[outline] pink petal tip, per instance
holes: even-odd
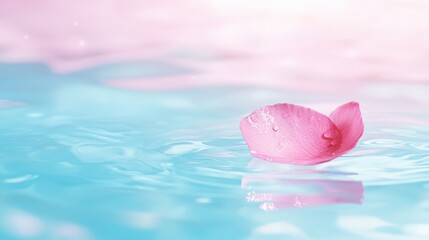
[[[242,120],[240,124],[240,129],[252,155],[268,161],[304,165],[311,165],[329,161],[343,154],[353,148],[357,143],[363,132],[363,124],[359,108],[359,104],[355,102],[350,102],[339,107],[332,112],[329,118],[326,116],[311,109],[304,107],[287,103],[265,106],[256,110]]]

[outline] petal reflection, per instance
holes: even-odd
[[[250,190],[246,196],[246,201],[259,203],[259,208],[266,211],[294,208],[301,208],[337,204],[362,204],[364,197],[364,187],[361,181],[356,181],[346,178],[352,173],[344,173],[333,171],[327,171],[306,169],[288,168],[290,169],[281,168],[276,171],[272,171],[273,165],[277,164],[266,163],[267,167],[261,171],[262,164],[260,160],[255,164],[255,160],[249,164],[250,168],[257,166],[259,171],[254,174],[242,177],[241,188]]]

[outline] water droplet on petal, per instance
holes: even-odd
[[[330,144],[330,145],[335,146],[336,146],[341,142],[336,138],[332,140]]]
[[[273,128],[273,131],[277,132],[279,130],[279,126],[275,125],[276,126],[273,126],[272,130]]]
[[[323,135],[323,138],[328,139],[332,139],[333,138],[332,134],[328,131],[329,132],[325,132]]]
[[[336,130],[330,130],[326,131],[322,136],[324,139],[332,139],[336,137],[338,135],[338,131]]]

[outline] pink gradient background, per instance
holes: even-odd
[[[429,2],[424,0],[342,0],[322,1],[300,0],[245,1],[209,0],[129,0],[125,2],[117,0],[72,1],[60,0],[38,0],[30,1],[0,0],[0,62],[44,62],[57,72],[69,72],[109,63],[139,60],[160,60],[177,64],[195,71],[191,74],[150,79],[105,79],[104,83],[112,87],[142,90],[156,90],[225,85],[243,85],[277,87],[327,91],[347,88],[352,89],[370,82],[400,82],[427,83],[429,75]]]

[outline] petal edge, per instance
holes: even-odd
[[[338,107],[331,113],[329,117],[332,121],[335,124],[342,134],[342,142],[341,146],[337,152],[337,155],[341,155],[350,150],[357,145],[358,141],[363,134],[364,129],[359,103],[355,102],[349,102]]]

